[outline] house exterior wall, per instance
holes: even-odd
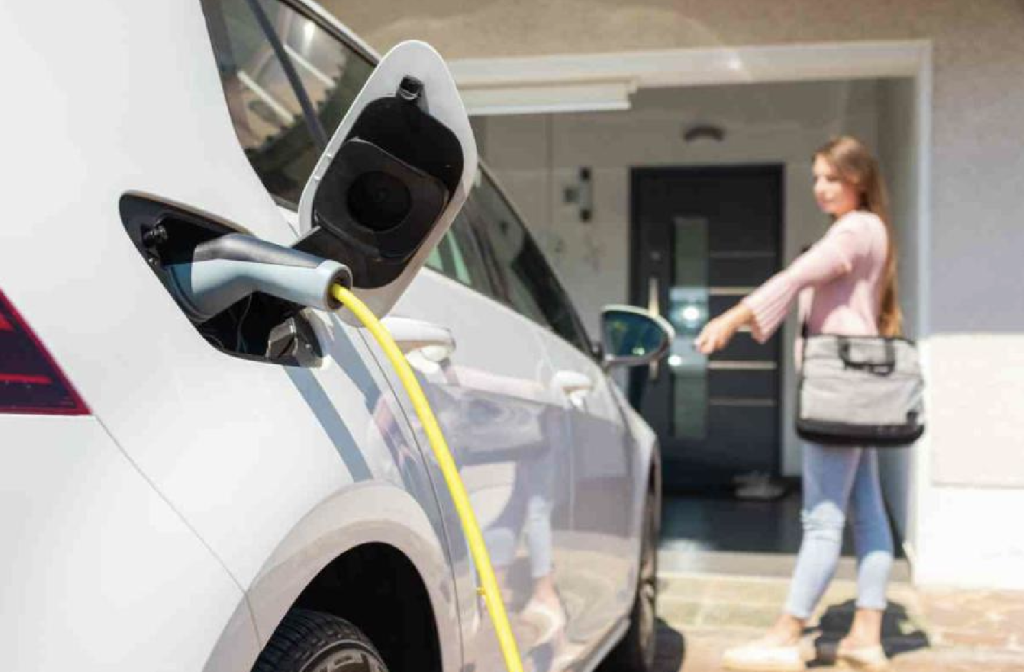
[[[890,211],[898,246],[898,280],[906,334],[912,338],[919,338],[922,294],[918,281],[922,257],[917,241],[921,216],[920,193],[917,177],[921,160],[917,139],[922,129],[916,113],[916,104],[920,83],[912,79],[891,79],[878,82],[878,135],[875,147],[890,197]],[[913,452],[900,450],[883,452],[880,457],[880,471],[886,500],[899,533],[904,539],[916,540],[916,529],[912,528]]]
[[[1024,415],[1018,410],[1024,395],[1024,299],[1020,258],[1024,248],[1024,205],[1016,187],[1024,175],[1024,134],[1019,132],[1024,89],[1024,6],[1016,0],[957,1],[789,0],[777,2],[666,0],[507,0],[481,3],[464,0],[426,0],[413,6],[326,0],[325,5],[381,50],[413,36],[433,43],[448,59],[567,54],[920,39],[933,44],[932,66],[926,82],[930,101],[922,161],[931,175],[922,197],[918,231],[909,245],[919,246],[915,259],[919,272],[914,310],[927,362],[929,431],[913,456],[912,534],[917,579],[925,583],[1024,588],[1024,526],[990,525],[987,520],[1024,509]]]

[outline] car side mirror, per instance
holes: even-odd
[[[380,318],[390,310],[460,211],[474,180],[477,168],[477,152],[473,133],[460,96],[444,60],[431,46],[415,40],[399,44],[383,57],[353,103],[317,163],[303,191],[299,205],[299,224],[302,235],[293,248],[346,265],[352,272],[353,291]],[[347,320],[352,318],[344,311],[340,315]]]
[[[609,305],[602,310],[601,317],[602,344],[604,352],[603,364],[606,368],[647,365],[665,355],[675,337],[675,330],[667,320],[636,307],[623,305]]]

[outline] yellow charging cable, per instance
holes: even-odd
[[[368,307],[350,291],[340,285],[331,285],[331,295],[352,312],[371,333],[382,349],[397,373],[411,400],[442,472],[458,513],[480,580],[482,592],[495,629],[508,672],[523,672],[521,658],[515,641],[486,546],[463,483],[440,427],[419,383],[405,357],[389,333]]]

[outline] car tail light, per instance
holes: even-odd
[[[17,414],[85,415],[90,411],[43,345],[2,292],[0,292],[0,413]]]

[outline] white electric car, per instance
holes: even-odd
[[[610,308],[603,316],[602,344],[593,343],[521,219],[477,159],[461,101],[427,46],[410,42],[382,60],[325,11],[303,0],[93,0],[75,3],[7,2],[0,5],[0,39],[5,59],[4,223],[0,226],[0,645],[4,671],[115,670],[278,672],[353,669],[498,672],[504,666],[455,508],[404,389],[374,341],[340,312],[311,309],[264,291],[252,292],[215,315],[201,314],[167,268],[199,261],[202,246],[237,232],[344,263],[352,271],[355,292],[379,312],[418,374],[451,446],[493,560],[527,670],[587,672],[610,654],[622,668],[643,672],[652,664],[655,620],[655,557],[660,501],[659,456],[654,436],[607,375],[614,366],[645,365],[663,353],[668,340],[665,324],[629,308]],[[385,223],[364,231],[337,214]],[[410,212],[420,213],[416,232],[398,235]]]

